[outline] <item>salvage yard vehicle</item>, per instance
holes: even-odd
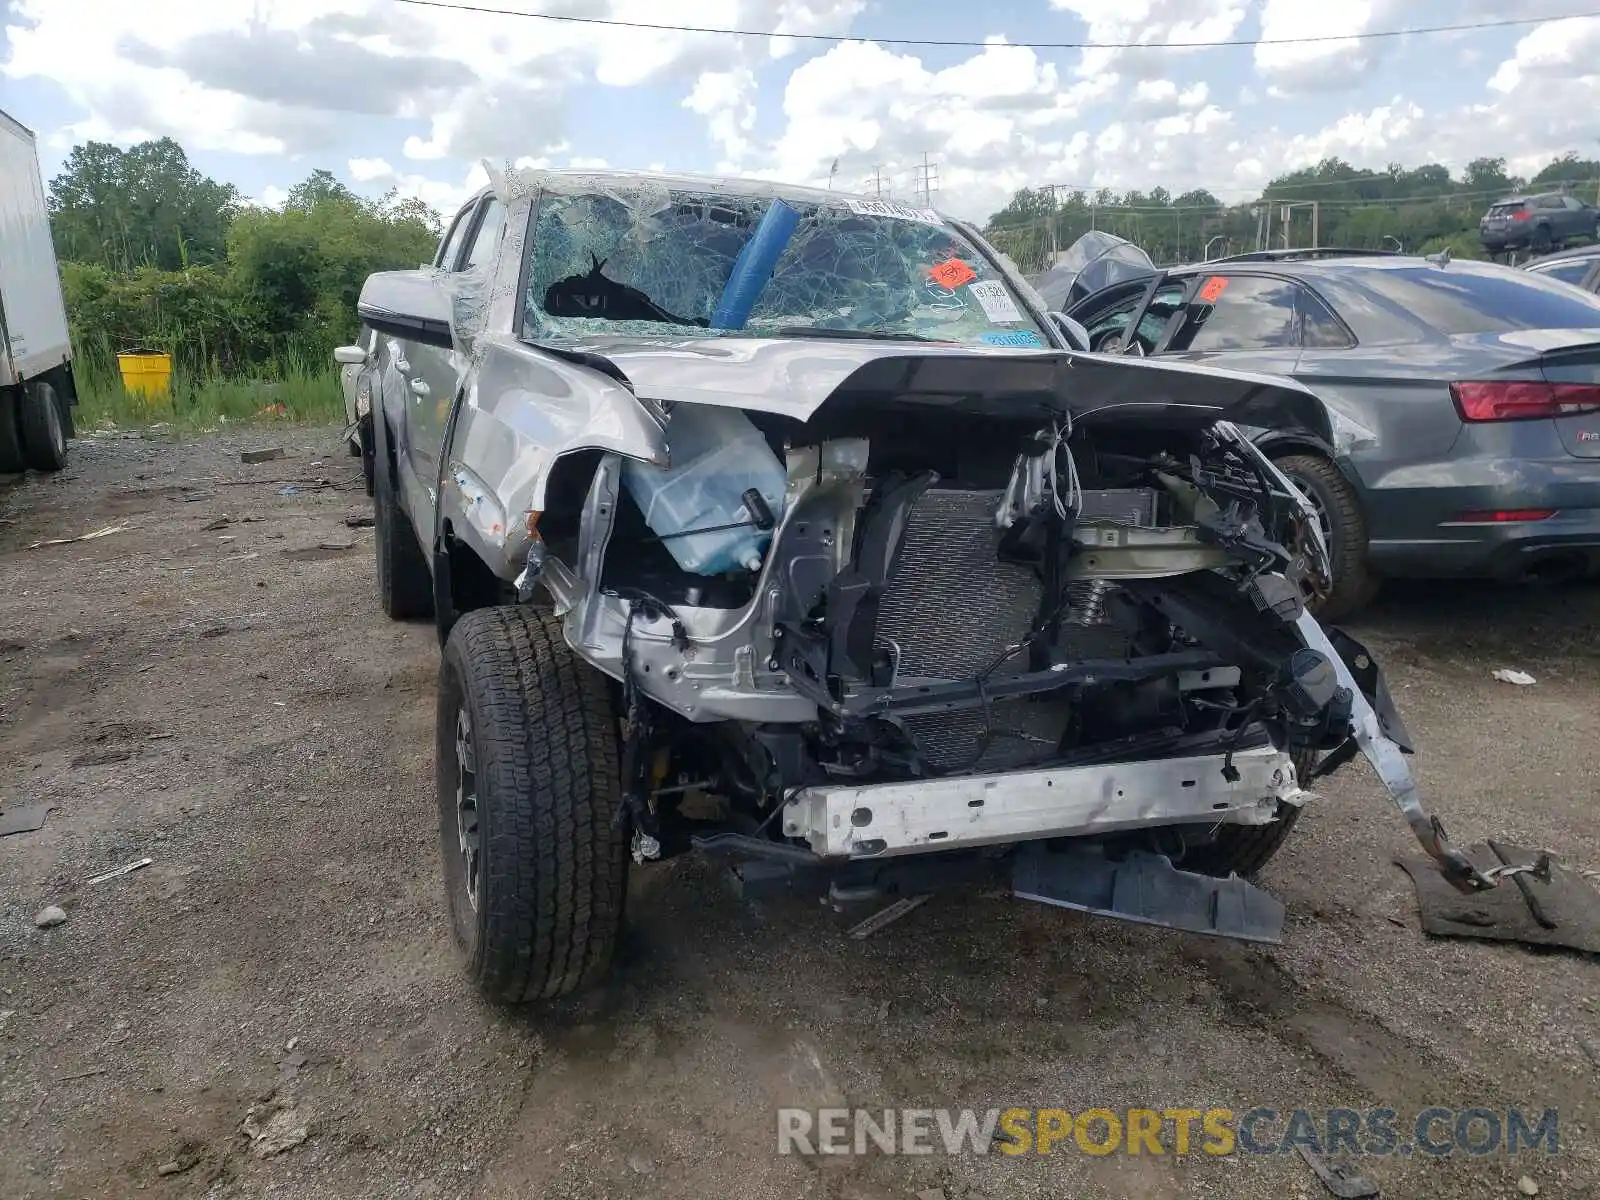
[[[1560,280],[1589,292],[1600,292],[1600,242],[1563,250],[1533,260],[1522,265],[1522,269],[1539,276]]]
[[[1491,205],[1480,220],[1480,239],[1485,249],[1493,253],[1525,248],[1542,255],[1562,246],[1571,238],[1600,238],[1600,211],[1576,197],[1560,192],[1505,197]]]
[[[931,210],[819,190],[689,177],[527,171],[498,176],[457,215],[432,269],[372,275],[361,292],[360,317],[370,332],[378,587],[389,616],[434,619],[444,648],[437,698],[437,801],[452,929],[474,980],[491,996],[515,1002],[563,996],[602,977],[619,934],[628,868],[693,850],[721,861],[745,894],[818,893],[838,903],[907,894],[1006,869],[1021,897],[1214,935],[1273,940],[1283,908],[1246,879],[1278,850],[1308,799],[1310,779],[1364,753],[1425,849],[1463,891],[1492,886],[1425,812],[1407,763],[1408,737],[1370,654],[1308,614],[1302,596],[1328,586],[1328,561],[1311,505],[1239,426],[1300,429],[1329,442],[1327,411],[1300,385],[1248,373],[1072,352],[1035,293],[971,227]]]
[[[22,472],[26,467],[53,473],[65,467],[68,440],[73,434],[72,406],[77,403],[67,319],[33,132],[0,111],[0,474]]]
[[[1330,444],[1299,429],[1252,429],[1252,438],[1315,505],[1333,559],[1334,586],[1317,611],[1325,619],[1340,620],[1369,602],[1384,577],[1565,580],[1600,573],[1600,299],[1534,272],[1483,263],[1376,253],[1295,251],[1233,258],[1132,275],[1076,298],[1067,311],[1087,328],[1092,351],[1209,364],[1290,377],[1309,387],[1328,408],[1335,437]]]

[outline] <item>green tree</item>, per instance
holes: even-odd
[[[359,207],[363,202],[330,172],[324,169],[316,169],[305,180],[291,188],[284,205],[285,211],[310,212],[325,204],[337,204]]]
[[[227,227],[240,206],[236,188],[212,180],[192,167],[180,145],[168,137],[124,149],[94,141],[74,148],[48,189],[57,256],[126,272],[141,266],[167,270],[219,262],[225,255]]]

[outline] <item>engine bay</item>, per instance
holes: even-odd
[[[840,396],[805,423],[753,412],[675,406],[667,422],[674,460],[668,469],[605,459],[594,476],[575,557],[598,568],[598,586],[570,616],[579,649],[616,679],[633,750],[623,766],[637,820],[657,849],[693,795],[715,796],[720,828],[772,830],[774,814],[801,788],[876,785],[1281,750],[1307,771],[1310,754],[1346,739],[1350,700],[1319,653],[1306,654],[1289,626],[1322,570],[1304,514],[1243,445],[1216,430],[1160,439],[1133,429],[1095,435],[1034,412],[1003,419],[925,405],[862,405]]]

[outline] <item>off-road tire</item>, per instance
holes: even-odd
[[[380,418],[375,418],[374,491],[374,534],[378,591],[384,612],[395,621],[431,618],[434,613],[433,583],[423,551],[411,521],[399,502],[398,487],[389,453],[386,425]]]
[[[18,421],[25,461],[29,467],[42,472],[58,472],[67,465],[67,436],[63,419],[63,410],[55,388],[48,383],[38,381],[17,392],[19,410]]]
[[[1236,874],[1244,878],[1252,878],[1272,859],[1285,842],[1301,815],[1301,807],[1281,804],[1278,818],[1265,825],[1223,825],[1213,841],[1190,850],[1175,864],[1183,869],[1221,877]],[[1292,755],[1298,784],[1304,789],[1317,758],[1317,751],[1301,750]]]
[[[1276,464],[1296,486],[1313,493],[1312,498],[1327,515],[1330,528],[1329,547],[1333,578],[1330,593],[1311,606],[1314,615],[1325,622],[1342,620],[1362,609],[1376,596],[1379,585],[1368,568],[1368,538],[1365,520],[1355,490],[1335,464],[1323,456],[1314,454],[1295,454],[1276,459]]]
[[[19,474],[25,470],[26,465],[18,418],[18,398],[22,389],[0,389],[0,474]]]
[[[474,610],[459,618],[445,645],[437,699],[437,785],[444,873],[452,930],[470,977],[490,997],[508,1004],[553,999],[598,983],[609,967],[621,930],[627,874],[626,831],[614,822],[621,796],[617,720],[605,678],[575,655],[562,639],[560,620],[547,612],[513,606]],[[477,860],[476,906],[470,900],[457,801],[460,759],[457,749],[458,722],[463,711],[470,719]]]

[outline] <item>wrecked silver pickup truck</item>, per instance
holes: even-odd
[[[722,859],[743,889],[811,890],[841,902],[921,892],[972,875],[1008,869],[1018,895],[1205,933],[1271,940],[1281,931],[1282,907],[1245,880],[1273,856],[1308,799],[1311,779],[1363,753],[1425,848],[1463,890],[1490,886],[1424,811],[1404,755],[1410,748],[1377,666],[1359,644],[1308,616],[1303,600],[1327,584],[1327,552],[1306,500],[1238,429],[1292,425],[1327,433],[1323,407],[1298,385],[1249,374],[1073,353],[1064,328],[978,231],[931,210],[813,190],[697,178],[534,172],[499,176],[458,215],[431,269],[373,275],[361,293],[382,605],[395,618],[435,618],[444,648],[436,711],[438,795],[446,880],[455,934],[478,984],[504,1000],[553,998],[602,975],[619,931],[628,866],[693,850]]]

